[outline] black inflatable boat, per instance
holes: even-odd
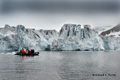
[[[39,52],[29,53],[25,54],[27,53],[21,54],[23,53],[19,52],[14,55],[26,56],[38,56],[39,54]]]

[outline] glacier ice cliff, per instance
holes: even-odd
[[[108,36],[101,36],[102,39],[104,43],[104,46],[105,50],[120,50],[120,37],[116,37]]]
[[[93,50],[91,51],[108,50],[120,50],[120,45],[119,47],[120,39],[119,37],[108,37],[99,35],[97,31],[93,30],[90,25],[84,25],[84,28],[81,28],[81,25],[71,24],[64,24],[62,28],[61,28],[59,32],[58,32],[55,30],[42,30],[28,29],[26,28],[22,25],[17,25],[16,27],[7,25],[6,24],[4,28],[0,28],[0,51],[8,51],[6,50],[17,51],[21,49],[22,48],[26,48],[24,49],[30,48],[28,49],[43,50],[48,50],[46,51],[53,50],[57,51],[68,50],[82,51],[86,51]]]
[[[71,24],[64,24],[59,33],[59,37],[57,41],[53,41],[52,46],[52,50],[104,50],[103,44],[103,40],[99,36],[96,31],[92,30],[90,26],[91,25],[84,25],[84,28],[81,28],[81,25]]]

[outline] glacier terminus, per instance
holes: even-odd
[[[25,28],[25,26],[21,25],[17,25],[16,27],[12,26],[10,26],[6,24],[4,28],[0,28],[0,51],[17,51],[23,48],[27,49],[27,48],[31,49],[47,51],[69,51],[67,50],[74,51],[92,51],[115,50],[120,50],[120,36],[110,36],[100,35],[99,32],[94,29],[92,29],[90,25],[84,25],[83,29],[80,24],[64,24],[58,33],[56,30],[44,30],[42,29],[38,30]]]

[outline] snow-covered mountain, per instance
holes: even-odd
[[[114,27],[108,30],[102,32],[100,35],[107,36],[112,36],[119,37],[120,35],[120,24],[119,24]]]
[[[40,50],[120,50],[120,47],[115,41],[120,42],[120,40],[119,38],[111,39],[111,37],[101,36],[98,33],[98,32],[93,29],[92,30],[90,25],[84,25],[84,28],[81,28],[81,25],[71,24],[64,24],[60,31],[58,32],[55,30],[42,30],[28,29],[26,28],[22,25],[17,25],[16,27],[7,25],[6,24],[4,28],[0,28],[0,51],[13,50],[11,51],[20,50],[22,48],[28,49],[27,48],[31,49]],[[114,42],[115,43],[111,43],[111,40],[114,40]],[[112,48],[111,46],[112,44]],[[114,44],[114,47],[113,45]]]
[[[99,27],[95,27],[94,30],[98,32],[99,35],[103,32],[108,30],[112,28],[114,26],[97,26]]]

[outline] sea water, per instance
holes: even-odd
[[[106,51],[108,52],[100,51],[60,51],[49,51],[51,52],[40,51],[40,52],[39,56],[29,57],[31,56],[21,56],[15,55],[12,53],[4,53],[0,54],[0,80],[120,80],[120,52],[118,51]]]

